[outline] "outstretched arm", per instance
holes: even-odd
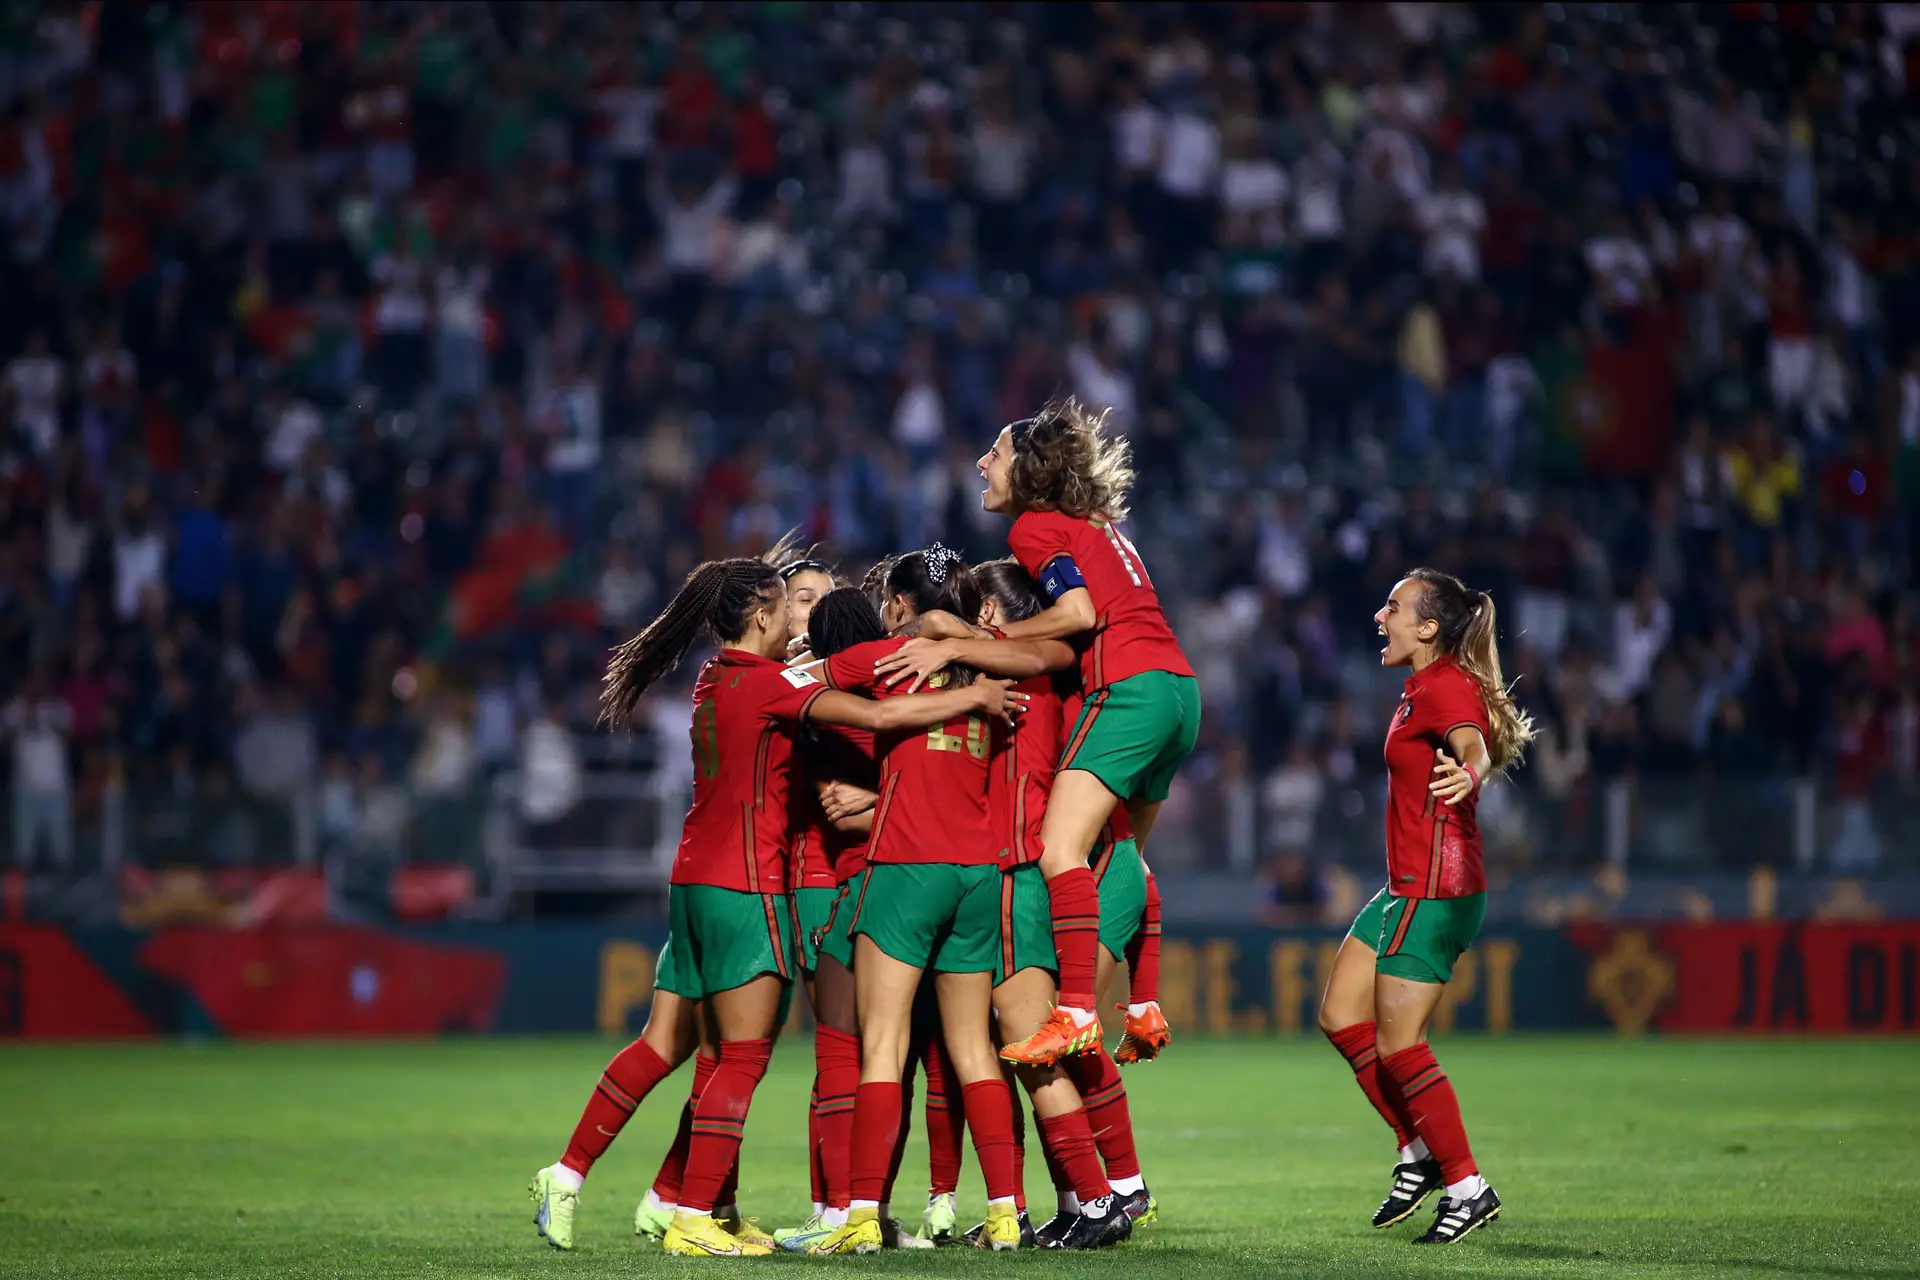
[[[1075,587],[1062,594],[1054,604],[1031,618],[1012,623],[1003,629],[1003,636],[1009,640],[1066,640],[1093,630],[1099,620],[1090,594],[1085,587]]]
[[[911,678],[908,692],[917,692],[929,676],[956,662],[970,665],[988,674],[1017,681],[1073,667],[1077,656],[1071,646],[1056,640],[965,639],[913,640],[876,662],[875,673],[889,688]]]
[[[850,726],[880,733],[928,728],[977,714],[1009,720],[1026,701],[1025,695],[1011,692],[1005,681],[981,680],[963,688],[874,701],[835,690],[824,691],[809,705],[808,716],[818,722]]]

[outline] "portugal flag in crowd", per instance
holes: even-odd
[[[541,524],[525,523],[497,532],[480,548],[475,567],[455,580],[448,594],[440,624],[426,646],[427,657],[443,657],[459,645],[517,625],[592,627],[598,624],[598,611],[592,599],[592,577],[586,558],[557,533]]]
[[[1622,341],[1601,337],[1570,343],[1556,339],[1535,353],[1534,364],[1544,403],[1541,464],[1549,475],[1563,479],[1587,474],[1639,479],[1659,474],[1668,462],[1673,434],[1675,385],[1673,365],[1681,340],[1674,314],[1667,308],[1654,304],[1628,314]]]

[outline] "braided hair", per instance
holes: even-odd
[[[738,640],[746,633],[748,616],[757,608],[783,598],[782,582],[777,570],[763,558],[739,558],[705,562],[691,572],[671,602],[645,629],[616,648],[603,678],[600,721],[620,726],[629,720],[647,689],[677,666],[703,630],[722,644]]]
[[[1404,576],[1424,587],[1415,609],[1419,619],[1435,621],[1438,631],[1434,645],[1440,653],[1452,656],[1460,668],[1475,680],[1487,708],[1491,733],[1487,748],[1496,773],[1520,761],[1536,732],[1531,717],[1517,705],[1503,676],[1497,645],[1497,615],[1491,595],[1465,586],[1459,578],[1431,568],[1415,568]]]

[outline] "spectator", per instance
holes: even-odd
[[[56,870],[66,870],[73,858],[73,825],[68,735],[72,722],[71,707],[49,687],[44,675],[35,673],[6,706],[0,722],[13,747],[13,845],[19,865],[32,869],[43,845]]]
[[[1318,871],[1300,851],[1291,848],[1276,856],[1263,870],[1262,878],[1265,895],[1261,916],[1263,924],[1274,928],[1294,927],[1322,923],[1331,897]]]

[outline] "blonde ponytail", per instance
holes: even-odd
[[[1473,614],[1454,654],[1456,662],[1478,685],[1488,713],[1491,734],[1488,749],[1495,771],[1500,772],[1519,762],[1536,734],[1531,716],[1519,707],[1504,679],[1497,645],[1497,612],[1491,596],[1479,591]]]

